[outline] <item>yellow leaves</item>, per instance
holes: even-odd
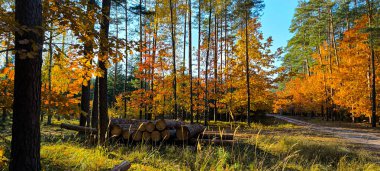
[[[8,160],[5,156],[5,155],[3,147],[0,147],[0,167],[1,169],[4,165],[5,167],[5,165]]]

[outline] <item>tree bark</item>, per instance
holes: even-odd
[[[247,121],[249,127],[250,125],[250,86],[249,65],[249,61],[248,44],[248,11],[246,11],[246,17],[245,22],[246,20],[245,27],[245,39],[246,61],[246,79],[247,97]]]
[[[124,105],[124,118],[128,117],[127,116],[127,93],[128,75],[128,49],[129,51],[128,42],[128,4],[128,0],[125,0],[125,36],[126,42],[125,59],[126,59],[125,66],[125,73],[124,90],[124,99],[123,97]]]
[[[204,117],[204,125],[207,126],[208,126],[209,112],[208,95],[208,76],[209,54],[210,50],[211,28],[211,19],[212,11],[211,0],[209,3],[209,8],[208,31],[208,35],[207,50],[206,57],[205,80],[205,100]]]
[[[90,81],[86,81],[87,83],[86,82],[87,85],[82,84],[81,104],[80,124],[80,126],[86,126],[86,124],[87,121],[90,116],[90,86],[91,82]],[[93,41],[87,41],[89,42],[85,42],[84,49],[84,55],[87,60],[92,61],[93,47]],[[87,6],[87,14],[91,13],[94,10],[95,0],[89,0]],[[90,27],[90,30],[87,31],[88,36],[93,34],[94,25],[91,21],[91,23],[89,23]],[[87,123],[88,126],[90,124],[88,123]]]
[[[214,122],[216,121],[217,109],[216,104],[217,100],[216,96],[217,97],[218,90],[217,90],[218,72],[218,28],[217,17],[216,13],[214,18],[215,22],[215,28],[214,32],[215,36],[214,45],[214,79],[214,94],[213,105],[214,105],[213,110],[214,118],[213,116]]]
[[[174,22],[173,9],[172,0],[169,1],[170,5],[170,9],[171,27],[171,35],[172,45],[173,65],[173,69],[172,74],[174,75],[173,82],[173,87],[174,105],[174,118],[175,120],[178,116],[177,101],[177,83],[176,78],[177,80],[176,67],[176,47],[175,37]]]
[[[142,31],[143,33],[142,24],[142,0],[140,0],[139,5],[139,25],[140,29],[139,34],[140,39],[139,42],[140,60],[140,65],[144,64],[143,63],[143,56],[142,47],[143,49],[142,44]],[[139,108],[139,118],[141,121],[142,117],[142,107],[140,103]],[[143,80],[144,79],[140,78],[140,88],[142,91],[143,87]],[[139,73],[142,74],[142,71]],[[139,98],[143,98],[142,96]]]
[[[371,69],[372,75],[371,80],[372,78],[371,94],[372,110],[372,114],[371,119],[372,127],[376,127],[376,75],[375,54],[373,44],[373,37],[372,32],[371,30],[369,38],[371,54]],[[370,0],[366,0],[367,7],[368,13],[368,27],[371,28],[372,26],[372,24],[373,18],[371,1]]]
[[[191,0],[189,0],[189,68],[190,86],[190,122],[193,123],[194,123],[193,114],[193,84],[192,67],[192,23],[192,11]]]
[[[106,139],[106,135],[108,124],[108,120],[109,120],[108,116],[107,91],[107,71],[106,64],[108,61],[108,53],[109,47],[108,43],[109,23],[111,0],[103,0],[102,5],[102,12],[103,14],[101,23],[100,34],[101,39],[100,46],[100,54],[101,58],[99,61],[99,67],[103,72],[103,76],[99,78],[99,142],[101,145],[105,145]]]
[[[201,50],[200,48],[201,42],[201,0],[199,0],[198,3],[199,7],[198,12],[198,55],[197,64],[198,70],[197,75],[198,73],[197,82],[197,107],[196,122],[199,123],[200,115],[200,110],[199,112],[200,104],[199,106],[200,100],[200,91],[201,87],[200,80],[200,74],[201,68],[200,70],[201,53],[200,54]]]
[[[53,49],[52,45],[53,37],[53,31],[51,30],[49,32],[49,51],[49,60],[48,77],[48,101],[47,114],[48,116],[47,125],[51,125],[52,120],[51,107],[51,101],[52,95],[51,90],[52,86],[51,75],[51,71],[53,63]],[[50,24],[51,28],[49,29],[54,29],[52,27],[52,24]]]
[[[117,60],[115,61],[114,66],[114,83],[113,88],[112,103],[111,101],[112,106],[114,106],[116,102],[117,88],[117,81],[118,65],[118,60],[117,62],[118,55],[118,51],[119,45],[117,40],[116,42],[116,44],[115,48],[116,52],[115,56]],[[118,40],[119,35],[119,31],[118,16],[118,10],[117,7],[115,13],[116,17],[116,37]]]
[[[44,34],[42,30],[42,5],[41,0],[15,0],[15,19],[18,24],[31,30],[21,32],[15,32],[15,47],[16,51],[15,58],[15,69],[14,92],[13,115],[11,151],[9,170],[13,171],[30,170],[41,170],[40,157],[40,123],[39,119],[40,115],[41,95],[41,76],[42,56],[43,36]],[[33,46],[37,46],[37,49],[33,49]],[[26,39],[28,42],[24,43]]]
[[[94,128],[98,128],[99,109],[99,85],[98,81],[99,79],[97,76],[94,84],[94,94],[93,105],[91,121],[91,127]]]

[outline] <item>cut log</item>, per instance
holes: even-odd
[[[97,129],[89,127],[86,127],[74,125],[62,123],[60,126],[61,128],[75,131],[88,133],[95,134],[97,133]]]
[[[157,130],[162,131],[166,129],[175,129],[180,127],[181,126],[181,122],[173,120],[169,120],[161,119],[155,122],[156,128]]]
[[[132,133],[131,137],[133,141],[141,141],[142,139],[142,132],[140,131],[136,131]]]
[[[109,129],[111,129],[110,134],[111,132],[111,136],[118,136],[122,135],[124,129],[125,130],[129,129],[134,126],[131,124],[116,124],[118,125],[114,125]]]
[[[123,139],[128,140],[132,138],[130,137],[134,134],[133,133],[137,131],[137,127],[133,126],[132,126],[128,128],[123,128],[123,130],[122,135]]]
[[[143,131],[142,138],[144,141],[150,141],[151,139],[151,133],[146,131],[144,133]]]
[[[155,129],[155,124],[151,121],[148,122],[147,121],[145,125],[146,131],[151,132],[153,132]]]
[[[197,143],[211,145],[233,145],[238,143],[238,141],[234,140],[228,140],[212,139],[191,139],[192,144],[193,143]]]
[[[205,128],[203,125],[195,124],[190,124],[188,125],[183,125],[179,128],[176,129],[176,136],[178,140],[189,140],[189,139],[194,137],[203,132]]]
[[[126,171],[131,167],[131,163],[127,161],[123,161],[122,163],[114,167],[111,171]]]
[[[151,134],[151,138],[153,142],[157,142],[161,141],[162,137],[161,138],[161,133],[158,131],[153,131]]]
[[[146,123],[144,122],[142,123],[140,123],[138,129],[138,130],[142,132],[146,131]]]
[[[167,129],[161,132],[161,136],[163,140],[168,140],[176,137],[176,130],[174,129]]]
[[[200,139],[213,139],[228,140],[233,140],[234,138],[234,134],[228,133],[230,134],[225,133],[221,134],[217,133],[201,133],[199,136]]]

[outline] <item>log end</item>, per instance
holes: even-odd
[[[161,138],[161,133],[158,131],[154,131],[151,133],[151,137],[152,141],[156,142],[160,141],[162,137]]]
[[[155,124],[152,122],[147,122],[145,125],[146,131],[151,132],[153,132],[155,129]]]
[[[166,123],[164,119],[159,119],[161,120],[157,120],[155,125],[157,130],[162,131],[166,129]]]
[[[150,141],[151,139],[151,133],[146,131],[144,133],[143,131],[142,138],[144,141]]]

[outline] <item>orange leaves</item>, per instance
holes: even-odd
[[[321,106],[327,107],[331,107],[332,104],[336,105],[335,110],[343,109],[349,111],[352,116],[369,116],[371,107],[370,98],[370,82],[368,74],[370,65],[369,60],[370,50],[368,44],[368,34],[362,32],[367,26],[367,19],[364,17],[356,22],[355,26],[346,31],[342,40],[337,43],[337,52],[331,43],[323,42],[316,51],[312,54],[315,64],[311,68],[312,76],[299,75],[287,82],[283,90],[276,93],[278,99],[275,101],[274,108],[278,111],[283,110],[288,112],[292,111],[299,112],[321,112]],[[377,72],[380,72],[379,68]]]

